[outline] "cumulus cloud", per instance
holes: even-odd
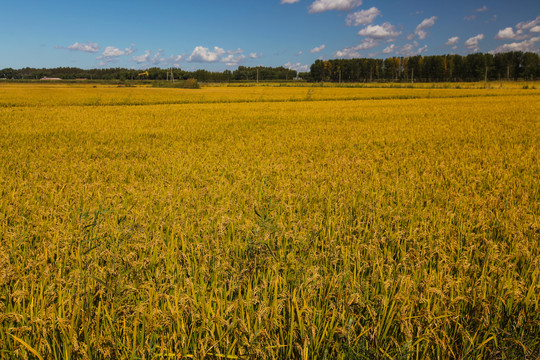
[[[457,44],[459,40],[459,37],[455,36],[456,37],[452,37],[448,39],[448,40],[445,44],[448,46],[452,46]]]
[[[390,40],[398,37],[401,33],[401,31],[398,32],[395,28],[395,26],[387,22],[386,22],[381,25],[369,25],[364,28],[358,32],[358,35],[364,36],[373,39],[386,39]]]
[[[148,50],[145,50],[145,53],[142,55],[132,57],[132,60],[138,64],[157,65],[161,63],[168,64],[178,63],[183,57],[183,55],[172,56],[167,59],[163,58],[163,50],[158,48],[158,51],[154,53]]]
[[[391,45],[387,47],[382,51],[384,54],[388,54],[394,52],[396,47],[395,44],[391,44]]]
[[[538,25],[540,22],[540,15],[536,19],[529,21],[525,21],[518,23],[515,27],[516,31],[511,27],[507,27],[498,31],[497,36],[496,34],[495,39],[502,40],[522,40],[527,39],[531,37],[536,33],[540,32],[540,26]]]
[[[516,26],[516,36],[512,39],[517,40],[522,40],[532,36],[530,33],[535,33],[540,32],[540,16],[539,16],[535,19],[530,21],[526,21],[518,23]],[[526,34],[526,32],[531,32],[528,34]]]
[[[226,52],[229,54],[242,54],[244,52],[243,49],[239,48],[235,50],[230,50]]]
[[[131,57],[133,61],[139,64],[153,65],[157,65],[161,63],[169,64],[174,63],[178,63],[183,57],[183,55],[172,56],[168,59],[163,58],[163,50],[158,48],[158,52],[153,53],[147,49],[143,55]]]
[[[502,45],[489,52],[493,54],[497,53],[514,51],[531,52],[540,53],[540,36],[538,37],[534,37],[524,41],[511,43]]]
[[[534,19],[535,20],[521,22],[516,25],[516,29],[519,31],[523,31],[530,30],[540,24],[540,16],[539,16]]]
[[[334,53],[333,56],[339,58],[357,58],[362,57],[360,51],[365,50],[371,49],[379,45],[379,41],[371,38],[367,38],[363,42],[356,46],[350,47],[345,48]]]
[[[130,48],[127,48],[123,50],[120,49],[112,46],[107,46],[103,52],[97,59],[115,58],[117,57],[124,56],[128,56],[134,53],[135,49],[133,44]]]
[[[185,55],[172,55],[167,58],[162,58],[158,56],[159,57],[156,58],[160,60],[162,65],[178,67],[180,66],[180,62],[183,60],[184,56]]]
[[[107,46],[101,55],[96,58],[98,60],[102,60],[99,62],[99,66],[105,66],[110,63],[118,62],[118,58],[122,56],[127,56],[132,55],[135,51],[133,43],[130,48],[125,48],[124,50],[117,48],[113,46]]]
[[[311,53],[318,53],[324,50],[326,46],[327,45],[323,44],[310,50]]]
[[[415,40],[413,43],[409,43],[404,45],[399,49],[398,53],[404,56],[413,56],[418,55],[428,50],[428,46],[426,45],[419,47],[419,45]]]
[[[511,27],[507,27],[498,31],[497,36],[496,34],[495,39],[502,40],[523,40],[532,37],[534,33],[540,32],[540,26],[538,25],[540,22],[540,15],[536,19],[529,21],[524,21],[519,23],[515,26],[516,30]]]
[[[220,62],[225,63],[226,66],[237,66],[241,63],[245,61],[246,57],[245,55],[240,55],[230,54],[220,59]]]
[[[97,43],[92,42],[84,43],[75,42],[75,43],[67,47],[67,49],[74,51],[80,51],[84,52],[95,53],[99,52],[100,48]]]
[[[517,35],[514,31],[512,27],[507,27],[507,28],[499,30],[499,31],[495,37],[495,39],[514,39]]]
[[[469,15],[471,16],[466,16],[465,15],[464,20],[469,21],[476,19],[478,17],[475,15]]]
[[[100,57],[100,58],[107,57],[116,57],[121,56],[125,54],[124,51],[112,46],[107,46],[104,51]]]
[[[303,51],[299,51],[296,55],[297,56],[299,56],[303,54]]]
[[[300,62],[296,63],[287,62],[284,66],[285,68],[297,71],[298,72],[308,72],[309,70],[309,65],[302,65]]]
[[[452,49],[457,49],[457,44],[459,40],[459,37],[455,36],[450,38],[449,38],[445,45],[450,46],[452,46]]]
[[[427,29],[431,28],[435,23],[438,18],[439,17],[433,16],[432,17],[424,19],[416,28],[414,34],[411,34],[407,39],[412,40],[415,36],[419,36],[417,37],[422,40],[426,38],[427,36]]]
[[[219,62],[224,63],[228,66],[236,66],[240,63],[245,61],[246,57],[243,53],[243,49],[230,50],[226,50],[217,46],[216,46],[211,50],[208,48],[201,46],[197,46],[190,55],[187,59],[188,62],[203,63],[210,63]],[[251,58],[257,58],[258,56],[255,52],[249,55]],[[252,55],[255,57],[250,56]]]
[[[359,11],[348,15],[345,21],[348,26],[352,26],[367,25],[372,23],[376,17],[382,13],[375,7],[371,7],[370,9],[364,10]]]
[[[476,9],[476,12],[484,12],[488,10],[488,8],[485,4],[483,7]]]
[[[150,57],[151,55],[151,53],[148,49],[147,51],[146,49],[145,54],[136,56],[133,57],[132,60],[140,64],[149,62]]]
[[[309,11],[311,13],[316,13],[323,12],[331,10],[348,11],[352,10],[354,8],[362,5],[362,0],[315,0],[311,5]]]
[[[281,3],[282,4],[290,4],[295,3],[301,0],[282,0]]]
[[[484,35],[483,34],[479,34],[475,36],[468,39],[464,44],[466,47],[474,52],[478,52],[479,50],[479,41],[484,39]]]
[[[250,53],[249,55],[250,59],[257,59],[262,57],[262,53],[256,54],[258,53]]]
[[[189,62],[202,62],[200,63],[209,62],[218,62],[223,55],[227,53],[225,50],[219,47],[215,46],[213,51],[208,48],[201,46],[197,46],[187,60]]]

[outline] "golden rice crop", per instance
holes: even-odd
[[[278,87],[209,87],[198,90],[135,88],[8,85],[0,87],[0,358],[85,359],[112,358],[326,359],[421,358],[534,358],[540,356],[540,94],[536,89],[390,89]]]
[[[523,95],[540,94],[540,82],[523,84],[509,83],[497,83],[489,86],[494,88],[487,90],[482,88],[485,85],[456,83],[446,84],[383,84],[388,88],[373,88],[371,84],[330,85],[278,86],[274,84],[267,84],[263,86],[208,86],[196,91],[189,89],[154,88],[148,87],[93,86],[82,84],[68,84],[51,86],[50,84],[5,84],[0,87],[0,107],[41,106],[68,106],[155,105],[195,103],[279,102],[313,101],[391,99],[439,98],[512,95],[519,96]],[[465,88],[461,89],[448,88],[449,86]],[[402,88],[410,85],[413,88]]]

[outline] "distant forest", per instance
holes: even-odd
[[[530,52],[508,52],[496,54],[477,53],[464,56],[458,55],[413,56],[409,57],[392,57],[385,59],[362,58],[352,59],[317,60],[312,64],[309,72],[300,73],[283,67],[249,67],[241,66],[233,71],[213,72],[204,70],[186,71],[177,68],[172,70],[174,79],[193,79],[202,82],[277,81],[300,79],[310,82],[380,82],[385,81],[408,82],[437,82],[513,80],[531,80],[540,79],[540,55]],[[66,67],[60,68],[44,69],[27,68],[17,69],[7,68],[0,70],[0,78],[7,79],[29,80],[47,77],[68,80],[82,79],[95,80],[166,80],[170,78],[170,70],[155,67],[144,70],[137,70],[121,68],[85,69]],[[146,70],[148,74],[138,75]]]

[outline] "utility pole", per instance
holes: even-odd
[[[259,82],[259,68],[257,68],[256,72],[257,76],[256,74],[256,81],[258,85]]]
[[[339,84],[341,84],[341,69],[339,69]]]
[[[414,68],[412,68],[411,73],[411,83],[414,83]]]

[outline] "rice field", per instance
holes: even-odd
[[[540,89],[503,84],[485,88],[404,88],[276,86],[244,87],[207,86],[197,90],[77,85],[0,84],[0,359],[539,359],[540,351]]]

